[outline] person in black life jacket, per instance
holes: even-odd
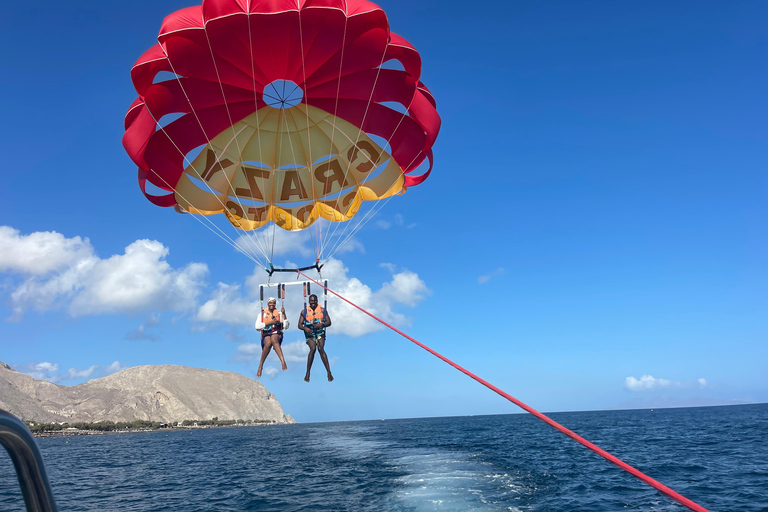
[[[261,331],[261,341],[262,353],[257,372],[257,377],[261,377],[264,363],[271,349],[274,348],[276,353],[282,364],[282,369],[284,372],[287,368],[281,348],[281,344],[283,339],[283,329],[288,329],[288,322],[285,315],[285,310],[283,307],[279,312],[276,308],[276,299],[272,297],[268,298],[268,308],[263,310],[260,314],[255,325],[256,329]]]
[[[307,371],[304,380],[310,382],[310,372],[316,350],[318,350],[322,361],[327,371],[327,377],[329,382],[334,380],[331,371],[327,355],[324,349],[326,336],[324,329],[331,326],[331,321],[330,317],[325,309],[318,305],[318,299],[316,295],[312,294],[309,298],[309,306],[305,306],[300,315],[298,325],[305,333],[306,342],[309,347],[309,351],[307,363]]]

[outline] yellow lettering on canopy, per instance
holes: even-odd
[[[308,197],[304,186],[298,175],[298,171],[294,170],[284,171],[284,177],[280,200],[283,201],[290,201],[291,197],[296,196],[300,199],[308,199]]]
[[[314,174],[317,180],[323,183],[323,196],[328,195],[333,189],[333,183],[337,182],[342,189],[349,187],[340,164],[337,159],[333,159],[318,166],[315,170]]]

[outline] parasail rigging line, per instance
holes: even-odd
[[[204,127],[203,126],[191,100],[184,87],[183,83],[180,79],[178,74],[175,69],[168,53],[166,53],[163,47],[163,52],[172,71],[176,76],[176,80],[190,107],[191,112],[195,118],[209,146],[213,149],[212,143]],[[206,185],[209,190],[217,199],[219,203],[226,212],[228,209],[224,203],[220,199],[218,191],[214,191],[206,179],[204,179],[197,169],[193,167],[195,172],[201,180]],[[266,260],[267,258],[266,250],[260,245],[258,237],[245,236],[246,240],[253,246],[257,248],[260,251]],[[166,136],[183,158],[191,167],[192,164],[184,153],[167,133],[163,127],[160,127]],[[214,150],[215,163],[211,165],[221,165],[220,162],[221,155],[218,155]],[[160,126],[154,115],[150,111],[148,106],[146,106],[148,111],[155,121],[158,127]],[[224,172],[224,176],[227,181],[229,188],[233,188],[231,182]],[[176,193],[175,187],[169,185],[170,189]],[[258,264],[263,266],[260,260]],[[230,223],[233,227],[233,229],[238,229],[235,227]],[[166,180],[162,179],[167,184],[168,184]],[[235,197],[240,203],[239,198]],[[235,134],[235,139],[237,135]]]
[[[255,253],[252,254],[245,251],[241,246],[205,215],[205,220],[218,231],[218,233],[206,224],[195,215],[190,215],[213,233],[257,264],[262,265]],[[156,125],[166,136],[176,149],[195,171],[199,175],[201,174],[197,170],[184,154],[172,138],[168,136],[164,126],[161,126],[155,115],[151,111],[145,103],[147,111],[154,121]],[[149,170],[161,180],[169,189],[174,191],[174,193],[179,195],[184,201],[189,202],[185,197],[171,186],[164,177],[159,174],[152,169]],[[213,190],[206,181],[206,185],[213,194]],[[223,205],[219,198],[219,203]]]
[[[621,468],[645,483],[651,486],[694,512],[709,512],[708,510],[640,471],[625,462],[602,449],[533,408],[515,398],[432,349],[406,334],[332,290],[299,271],[299,274],[385,326],[389,328],[484,386],[498,394],[557,430]]]
[[[211,59],[217,79],[224,103],[224,105],[230,124],[237,149],[238,157],[238,162],[242,167],[243,163],[243,158],[242,160],[243,153],[238,140],[235,131],[234,124],[227,100],[223,85],[216,60],[206,26],[203,31],[206,37],[206,41],[208,44],[208,48],[211,55]],[[242,211],[246,211],[242,203],[235,192],[234,196]],[[223,173],[228,183],[230,189],[233,189],[232,184],[228,177]],[[271,253],[269,258],[265,253],[265,257],[271,262]],[[225,207],[225,211],[229,212],[229,209]],[[206,139],[208,138],[207,133],[205,133]],[[248,23],[249,29],[250,31],[250,23]],[[250,239],[252,237],[246,237]],[[209,144],[211,144],[209,139]],[[202,130],[202,123],[201,128]]]
[[[329,255],[326,257],[326,261],[333,257],[358,231],[381,211],[386,204],[395,196],[391,195],[382,202],[382,199],[376,200],[371,208],[356,225],[352,228],[345,238],[341,241],[341,235],[330,251]],[[418,156],[417,154],[411,161],[408,166],[412,164]],[[346,232],[345,230],[342,234],[343,236]],[[402,123],[403,118],[401,118]]]
[[[364,132],[362,127],[365,125],[365,121],[377,86],[381,71],[381,67],[383,64],[386,56],[388,45],[385,44],[379,65],[377,68],[376,76],[372,85],[365,111],[359,128],[358,134],[354,143],[356,147],[360,137]],[[337,98],[334,111],[333,132],[334,134],[336,130],[336,123],[338,108],[338,99],[342,75],[342,69],[340,65],[339,76],[337,87]],[[351,167],[351,161],[346,167],[344,174],[344,181],[345,183]],[[345,225],[337,240],[343,238],[349,226],[345,224]],[[328,239],[329,241],[335,234],[339,227],[338,223],[334,228],[332,233]],[[390,139],[395,135],[395,129],[390,137]],[[345,25],[345,41],[346,39],[346,23]],[[325,247],[325,245],[321,249],[321,255]],[[387,145],[391,145],[389,140],[387,140]],[[358,184],[358,191],[360,184]],[[363,183],[366,181],[364,178]]]
[[[206,225],[197,215],[189,215],[226,243],[258,265],[262,265],[261,261],[254,257],[254,255],[246,251],[234,240],[230,237],[217,225],[210,220],[207,216],[203,216],[210,225]],[[156,172],[152,171],[154,175],[158,176],[166,185],[170,186],[165,179]],[[178,194],[183,200],[187,201],[182,194]],[[213,228],[209,227],[212,226],[219,232],[217,233]]]

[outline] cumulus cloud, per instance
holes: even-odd
[[[258,298],[244,297],[240,290],[240,285],[232,284],[218,283],[217,289],[213,293],[210,299],[198,309],[195,320],[202,322],[222,322],[235,325],[253,325],[260,311],[260,302]]]
[[[650,375],[644,375],[638,379],[632,376],[627,377],[625,380],[625,387],[631,391],[640,391],[663,388],[669,387],[675,385],[679,385],[679,383],[660,378],[657,379]]]
[[[479,276],[477,280],[479,284],[483,284],[489,282],[491,279],[502,276],[506,274],[506,269],[500,267],[495,270],[487,275]]]
[[[701,378],[697,379],[697,384],[702,388],[706,387],[708,384],[708,383],[705,378]]]
[[[50,272],[65,269],[80,261],[93,257],[93,249],[88,239],[83,239],[78,236],[68,239],[58,232],[36,232],[29,235],[21,235],[19,231],[8,226],[0,226],[0,245],[3,249],[0,253],[0,271],[10,271],[28,275],[40,276]]]
[[[127,247],[124,255],[116,255],[104,260],[100,260],[85,277],[83,288],[73,299],[68,309],[73,316],[104,313],[135,312],[146,309],[184,311],[194,307],[208,272],[207,266],[202,263],[192,263],[181,269],[175,271],[165,260],[169,250],[158,241],[138,240]]]
[[[69,368],[65,373],[58,373],[60,368],[59,363],[44,362],[39,363],[31,363],[27,365],[14,366],[15,370],[30,376],[34,379],[57,383],[63,380],[70,380],[80,378],[90,378],[99,366],[93,365],[86,369]]]
[[[279,369],[273,366],[267,366],[263,368],[263,374],[270,378],[271,379],[275,379],[279,373],[280,371]]]
[[[73,379],[78,378],[90,378],[98,367],[98,365],[93,365],[87,369],[79,370],[74,368],[70,368],[67,373],[65,378]]]
[[[106,375],[110,375],[114,373],[118,372],[123,369],[128,368],[126,367],[121,365],[121,363],[117,360],[112,363],[104,368],[103,370],[103,374]]]
[[[256,359],[257,361],[260,357],[262,350],[260,343],[245,343],[238,346],[234,355],[230,359],[230,361],[239,362],[250,362]]]
[[[55,382],[61,378],[55,375],[59,368],[59,364],[48,362],[42,362],[40,363],[31,363],[27,365],[13,365],[14,369],[31,377],[37,380],[42,380],[51,382]]]
[[[96,256],[88,240],[77,237],[68,239],[55,232],[40,232],[22,237],[17,230],[5,226],[0,228],[0,238],[3,248],[0,258],[0,270],[23,276],[25,281],[17,285],[10,295],[12,314],[8,321],[20,321],[29,308],[41,312],[64,307],[71,316],[79,316],[126,312],[135,313],[145,309],[184,311],[194,308],[208,272],[207,265],[200,263],[192,263],[181,269],[173,269],[166,260],[169,250],[158,241],[139,240],[126,247],[124,254],[102,259]]]
[[[282,348],[284,358],[287,363],[297,363],[306,362],[309,351],[309,348],[305,341],[295,341],[297,342],[283,343]]]
[[[376,222],[376,226],[382,229],[386,230],[394,226],[404,226],[404,217],[400,214],[395,214],[391,221],[384,218],[379,218]],[[408,229],[412,227],[416,224],[408,226]]]

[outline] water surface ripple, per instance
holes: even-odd
[[[415,419],[180,431],[38,439],[60,511],[70,511],[414,511],[556,511],[613,512],[619,510],[672,512],[688,510],[529,415],[510,415]],[[679,409],[554,413],[550,417],[711,511],[768,511],[768,404],[757,405]],[[0,456],[0,512],[25,510],[10,458]]]

